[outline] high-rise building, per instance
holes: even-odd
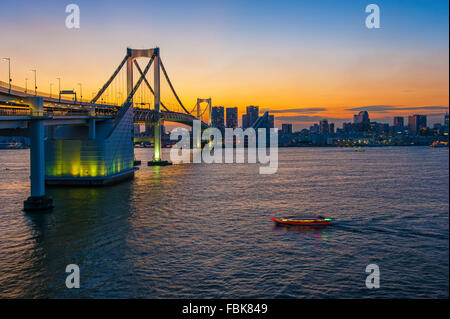
[[[212,125],[213,127],[222,128],[224,127],[224,107],[220,106],[214,106],[213,108],[212,106],[211,117]]]
[[[226,127],[231,128],[236,128],[238,125],[238,109],[237,107],[234,107],[230,108],[226,108]]]
[[[259,107],[257,106],[247,106],[246,111],[247,109],[247,113],[248,127],[252,126],[255,123],[259,116]]]
[[[393,122],[393,133],[402,133],[404,130],[404,117],[401,117],[397,116],[399,117],[394,117]]]
[[[358,115],[357,116],[357,123],[359,124],[368,125],[370,123],[370,119],[367,111],[360,111]]]
[[[402,117],[394,117],[393,125],[394,127],[402,129],[404,126],[404,118]]]
[[[427,119],[426,115],[420,115],[414,114],[416,115],[409,116],[408,119],[408,130],[409,134],[414,135],[418,135],[421,129],[423,129],[427,127]]]
[[[369,115],[367,111],[361,111],[356,115],[354,115],[354,126],[355,130],[360,131],[368,131],[370,128],[370,120]]]
[[[242,117],[242,128],[245,129],[249,127],[248,122],[248,118],[247,114],[243,114]]]
[[[335,125],[334,123],[330,123],[329,126],[329,134],[334,134],[335,132]]]
[[[292,134],[292,124],[282,124],[282,126],[281,133],[284,134]]]
[[[328,120],[324,119],[320,121],[319,126],[319,133],[323,135],[329,134],[329,127]]]

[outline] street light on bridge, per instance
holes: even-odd
[[[82,85],[83,84],[79,83],[78,84],[80,88],[80,102],[82,102]]]
[[[27,78],[25,78],[25,94],[27,94],[27,83],[29,79]]]
[[[35,72],[34,73],[34,80],[35,92],[35,96],[37,96],[37,84],[36,73],[36,69],[33,69],[29,71]]]
[[[9,82],[8,90],[8,94],[12,93],[11,92],[11,81],[12,83],[11,74],[11,66],[10,59],[9,57],[7,58],[3,58],[3,60],[8,61],[8,84]]]
[[[58,88],[59,102],[61,101],[61,78],[59,77],[57,78],[58,82]]]

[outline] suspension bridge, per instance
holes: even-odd
[[[62,99],[62,94],[75,93],[60,90],[58,96],[28,89],[12,86],[10,82],[6,85],[0,85],[0,135],[9,136],[26,136],[30,138],[30,165],[31,195],[24,203],[24,210],[40,210],[52,207],[52,199],[45,194],[45,184],[68,184],[103,185],[134,177],[135,169],[134,164],[134,123],[149,123],[154,126],[154,158],[148,165],[165,165],[170,163],[161,159],[161,126],[165,121],[181,123],[192,127],[194,120],[201,120],[202,130],[211,125],[211,98],[206,99],[198,98],[195,106],[189,111],[182,102],[174,88],[161,58],[159,48],[147,49],[135,49],[127,48],[126,54],[110,77],[91,100],[78,100],[76,95],[71,99]],[[161,70],[177,104],[177,110],[172,109],[161,101]],[[127,82],[123,100],[122,93],[117,90],[120,80]],[[153,87],[146,77],[153,68]],[[147,59],[144,69],[139,64],[137,59]],[[134,71],[137,71],[138,79],[134,81]],[[153,96],[153,108],[149,101]],[[141,94],[140,103],[136,101]]]

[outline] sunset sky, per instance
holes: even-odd
[[[65,6],[72,2],[54,1],[27,2],[18,0],[0,4],[0,57],[11,57],[13,85],[25,86],[25,78],[33,78],[30,68],[38,71],[38,90],[48,92],[51,81],[56,87],[57,77],[62,77],[63,89],[77,88],[77,83],[82,82],[84,95],[90,97],[108,78],[125,55],[126,47],[141,48],[161,47],[161,55],[172,81],[184,104],[191,110],[198,97],[212,97],[213,105],[238,106],[241,113],[249,105],[259,105],[262,110],[271,110],[276,117],[278,123],[294,123],[297,128],[305,127],[325,117],[339,124],[350,119],[354,113],[366,109],[373,120],[390,122],[393,115],[426,114],[430,116],[429,124],[442,121],[443,113],[448,112],[449,90],[449,5],[447,0],[398,1],[360,0],[336,1],[329,0],[313,1],[230,1],[170,1],[72,1],[79,5],[81,13],[81,29],[67,29]],[[375,2],[381,9],[381,29],[367,29],[365,6]],[[0,64],[0,81],[8,82],[8,64],[2,60]],[[162,100],[175,105],[175,100],[169,95],[167,86],[163,86]]]

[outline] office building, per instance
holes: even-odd
[[[404,125],[404,118],[402,117],[394,117],[393,126],[397,128],[403,129]]]
[[[248,122],[248,118],[247,114],[243,114],[242,117],[242,128],[245,129],[249,127]]]
[[[323,135],[329,134],[329,126],[328,121],[324,119],[325,120],[321,120],[319,124],[319,133]]]
[[[213,107],[212,108],[211,117],[212,125],[213,127],[222,128],[224,127],[224,107],[220,106],[215,106]]]
[[[259,116],[259,107],[257,106],[247,106],[246,110],[247,118],[247,127],[250,127],[255,123]]]
[[[281,133],[284,134],[292,134],[292,124],[282,124],[282,126]]]
[[[229,128],[234,128],[238,127],[238,109],[237,107],[234,107],[230,108],[226,108],[226,127]]]
[[[416,115],[409,116],[408,119],[408,128],[409,134],[413,135],[417,135],[421,132],[419,131],[427,127],[427,119],[426,115],[420,115],[414,114]]]
[[[334,123],[330,123],[329,126],[329,134],[334,134],[335,132],[335,125]]]

